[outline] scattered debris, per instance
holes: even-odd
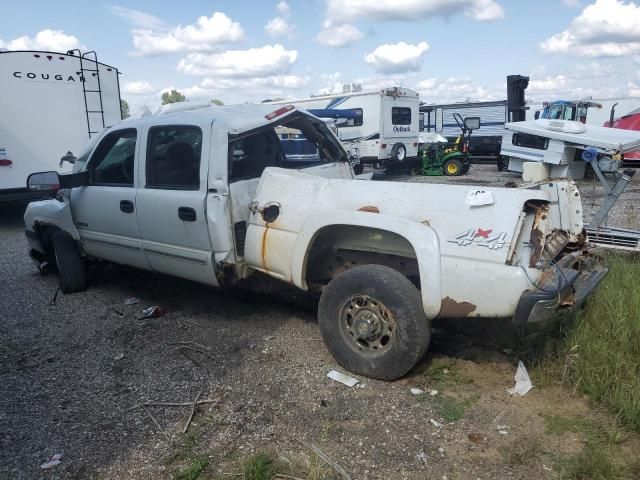
[[[411,388],[410,391],[411,394],[414,395],[420,395],[425,393],[424,391],[418,388]]]
[[[416,458],[421,462],[426,465],[428,461],[428,458],[424,450],[421,450],[417,455],[416,453]]]
[[[439,393],[438,390],[430,389],[432,390],[428,390],[430,391],[428,392],[430,396],[435,396]]]
[[[124,353],[117,353],[119,354],[115,355],[114,360],[118,361],[124,358]]]
[[[53,296],[50,302],[50,306],[55,306],[56,304],[58,295],[60,291],[60,287],[58,286],[55,291]]]
[[[157,306],[152,306],[142,310],[143,315],[136,320],[141,320],[151,318],[156,318],[164,316],[167,312],[166,309],[156,305]]]
[[[437,428],[443,427],[442,426],[442,424],[433,419],[430,419],[430,423],[436,427]]]
[[[186,433],[191,423],[197,407],[199,398],[202,392],[198,392],[192,405],[192,407],[191,412],[186,424],[185,425],[182,433]]]
[[[273,335],[268,335],[264,337],[265,342],[266,341],[270,341],[275,339],[277,337]]]
[[[335,370],[332,370],[326,375],[333,380],[343,384],[349,387],[353,387],[359,383],[359,380],[344,374]]]
[[[126,299],[125,298],[124,303],[126,305],[132,305],[140,303],[140,299],[136,297],[130,297]]]
[[[498,433],[504,435],[508,435],[508,431],[504,430],[499,430]]]
[[[48,461],[40,465],[40,469],[46,470],[54,467],[60,464],[61,462],[62,454],[54,454]]]
[[[468,434],[468,439],[472,442],[477,444],[484,443],[486,439],[485,438],[482,434],[476,432],[472,432]]]
[[[159,431],[167,437],[169,436],[169,435],[160,425],[156,419],[149,410],[146,406],[142,406],[143,409],[151,419]]]
[[[328,404],[327,403],[323,398],[320,402],[320,406],[323,407],[328,407]]]
[[[526,369],[522,361],[519,361],[516,373],[514,378],[516,383],[514,388],[508,389],[506,391],[513,396],[517,395],[519,396],[523,396],[533,388],[530,378]]]
[[[350,475],[343,469],[325,453],[318,447],[314,444],[308,443],[302,440],[298,441],[311,450],[321,459],[333,468],[336,473],[344,480],[351,480]]]

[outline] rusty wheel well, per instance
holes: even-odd
[[[396,233],[376,228],[347,225],[333,225],[322,229],[317,233],[307,253],[304,270],[306,282],[310,292],[320,293],[327,284],[336,276],[346,270],[358,265],[376,264],[390,267],[405,275],[419,290],[420,286],[419,269],[415,252],[409,241]]]

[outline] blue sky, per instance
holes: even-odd
[[[528,97],[533,100],[576,97],[640,96],[640,5],[620,0],[383,0],[189,1],[176,2],[124,1],[109,3],[68,0],[63,3],[47,1],[14,2],[3,14],[0,49],[65,49],[79,46],[97,50],[100,60],[120,69],[123,97],[136,108],[157,106],[161,91],[174,87],[184,92],[190,99],[219,98],[229,104],[278,97],[301,97],[340,89],[343,83],[358,82],[366,89],[400,84],[418,90],[424,102],[500,99],[505,98],[505,75],[517,73],[532,77]]]

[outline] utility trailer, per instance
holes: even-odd
[[[0,52],[0,142],[0,201],[24,200],[41,196],[42,192],[29,191],[26,187],[29,174],[37,171],[54,170],[61,172],[70,168],[60,158],[74,159],[67,152],[79,152],[90,137],[122,120],[118,74],[117,68],[98,62],[95,52],[80,53],[79,49],[65,53],[38,51],[12,51]]]
[[[373,91],[350,91],[340,94],[325,95],[301,99],[266,102],[276,104],[291,104],[299,108],[314,111],[329,111],[338,109],[351,114],[335,123],[340,141],[348,152],[357,149],[360,162],[390,166],[400,166],[408,159],[417,157],[419,125],[419,102],[418,93],[402,87],[392,87]]]

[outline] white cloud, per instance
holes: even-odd
[[[196,23],[184,26],[180,25],[169,29],[137,28],[133,30],[134,55],[141,56],[159,55],[180,52],[188,52],[211,51],[219,48],[221,44],[240,42],[244,37],[244,31],[240,24],[233,21],[223,13],[215,12],[210,17],[202,16],[197,19]]]
[[[69,50],[78,48],[85,51],[86,49],[75,36],[66,34],[61,30],[46,29],[37,33],[35,37],[23,36],[14,39],[7,42],[0,41],[0,47],[9,50],[44,50],[63,53]]]
[[[606,57],[636,55],[640,54],[640,7],[632,2],[625,3],[621,0],[597,0],[592,4],[588,5],[577,17],[573,19],[567,29],[548,38],[540,44],[543,51],[549,53],[566,53],[586,57]]]
[[[244,50],[229,50],[224,52],[211,54],[195,53],[189,54],[178,63],[178,71],[187,75],[217,77],[248,78],[287,74],[297,59],[298,52],[294,50],[286,50],[281,44],[277,44]]]
[[[340,24],[334,25],[328,22],[325,22],[323,30],[317,35],[316,39],[318,42],[331,47],[345,47],[355,42],[363,37],[364,35],[358,28],[350,24]]]
[[[280,15],[286,18],[290,17],[291,11],[290,7],[286,1],[282,0],[277,3],[276,9]]]
[[[419,92],[420,100],[429,103],[445,103],[467,101],[487,101],[505,98],[506,92],[496,87],[491,87],[475,84],[469,77],[461,76],[462,77],[431,78],[420,80],[412,87]]]
[[[153,86],[151,83],[144,81],[128,81],[123,84],[122,90],[124,94],[135,95],[147,95],[152,94],[158,91],[158,88]]]
[[[564,75],[557,75],[553,76],[549,76],[539,79],[531,79],[528,86],[527,91],[528,94],[544,93],[549,92],[557,92],[567,88],[569,84],[569,79]]]
[[[274,38],[286,36],[289,37],[293,37],[295,32],[295,26],[288,21],[291,15],[291,10],[287,2],[282,0],[275,6],[279,14],[280,15],[270,19],[267,23],[264,28],[268,35]]]
[[[365,62],[370,65],[377,71],[383,73],[399,73],[420,70],[421,65],[424,54],[430,49],[429,45],[424,41],[417,44],[408,44],[404,42],[400,42],[396,44],[383,44],[379,46],[371,53],[367,53],[364,57]]]
[[[274,17],[268,21],[264,28],[268,35],[274,38],[279,37],[285,36],[292,37],[294,32],[294,27],[288,23],[286,19],[282,17]]]
[[[112,13],[125,19],[136,27],[150,29],[160,29],[165,27],[164,21],[153,15],[140,11],[117,5],[113,5],[110,7]]]
[[[491,0],[379,0],[375,1],[367,0],[327,0],[327,20],[332,23],[343,23],[352,21],[359,18],[364,18],[376,21],[419,21],[436,16],[449,17],[461,12],[472,19],[479,21],[489,21],[504,18],[504,11],[498,2]]]

